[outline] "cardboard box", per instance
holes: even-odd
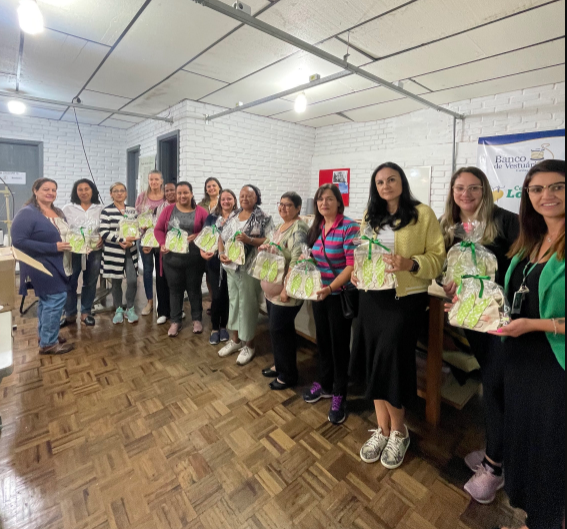
[[[0,313],[9,312],[16,308],[16,261],[23,262],[23,263],[42,272],[51,277],[53,275],[39,262],[13,247],[7,247],[5,248],[0,248]]]

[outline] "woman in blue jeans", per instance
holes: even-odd
[[[50,272],[51,277],[22,263],[20,275],[21,279],[20,294],[27,295],[27,284],[31,282],[36,295],[39,299],[38,309],[40,354],[47,355],[58,355],[68,353],[74,349],[73,345],[64,343],[59,337],[60,322],[67,297],[68,275],[65,269],[63,254],[71,250],[70,244],[62,242],[61,234],[67,227],[62,211],[54,206],[58,187],[55,181],[43,178],[36,181],[32,186],[33,196],[23,209],[16,215],[12,228],[12,239],[14,247],[40,262]]]
[[[67,295],[67,301],[65,307],[65,318],[60,326],[64,327],[75,321],[77,317],[77,291],[79,276],[83,273],[83,285],[81,295],[81,322],[87,326],[94,326],[96,322],[91,313],[96,295],[96,291],[101,269],[103,240],[99,239],[97,250],[91,252],[88,256],[76,254],[72,255],[73,274],[70,279]],[[85,179],[75,182],[71,196],[71,202],[63,207],[63,213],[71,229],[78,229],[88,227],[95,229],[97,234],[100,226],[100,216],[102,208],[97,187],[92,181]]]

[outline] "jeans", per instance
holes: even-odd
[[[160,250],[156,248],[152,250],[149,254],[145,254],[142,247],[140,253],[143,265],[143,278],[146,297],[148,301],[153,300],[153,274],[155,268],[156,276],[157,312],[159,317],[164,316],[170,318],[170,300],[169,289],[165,275],[162,271],[162,267],[160,259]]]
[[[212,299],[211,313],[212,329],[216,331],[227,328],[229,317],[230,304],[228,286],[228,280],[226,272],[222,272],[222,281],[221,278],[221,269],[220,260],[215,256],[208,264],[208,273],[207,277],[210,284]]]
[[[78,281],[81,271],[83,274],[83,285],[81,295],[81,315],[91,315],[93,305],[96,295],[96,290],[101,270],[102,255],[102,251],[96,251],[87,256],[86,261],[86,270],[82,271],[82,265],[83,255],[73,254],[72,258],[73,268],[73,274],[70,279],[67,294],[67,301],[65,307],[65,314],[68,319],[74,318],[77,314],[77,293]]]
[[[280,306],[267,301],[270,331],[271,338],[276,370],[280,381],[293,386],[297,384],[299,377],[297,365],[297,335],[295,327],[295,320],[301,309],[301,306]]]
[[[127,309],[133,308],[135,304],[135,300],[137,293],[137,274],[133,260],[132,255],[128,252],[125,258],[125,268],[127,284],[126,298],[127,304]],[[123,279],[112,279],[112,296],[115,309],[117,309],[123,305],[123,289],[122,287]]]
[[[38,331],[40,339],[40,347],[44,348],[53,346],[57,344],[60,330],[60,323],[67,297],[67,292],[40,296],[38,306]]]
[[[313,303],[313,308],[319,354],[320,380],[319,381],[324,390],[338,396],[346,397],[348,390],[350,355],[351,331],[353,322],[344,318],[340,296],[333,295],[322,301]]]

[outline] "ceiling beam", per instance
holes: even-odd
[[[447,114],[458,119],[465,119],[465,116],[435,104],[419,96],[405,90],[369,72],[333,55],[294,36],[232,7],[218,0],[191,0],[193,1],[236,20],[273,37],[320,58],[341,68],[368,80],[389,90],[419,103],[426,107],[431,108],[441,113]]]
[[[138,118],[142,119],[166,122],[171,124],[174,123],[174,119],[164,117],[137,113],[125,111],[119,111],[114,109],[99,107],[76,103],[71,103],[63,101],[41,98],[20,93],[0,92],[0,97],[2,97],[32,102],[85,110],[102,112]]]
[[[310,82],[252,102],[238,106],[234,108],[212,115],[206,117],[207,122],[235,113],[244,111],[251,108],[304,91],[308,89],[323,85],[339,79],[353,75],[353,73],[348,71],[344,71]]]

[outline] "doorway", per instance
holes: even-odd
[[[140,153],[140,146],[131,148],[127,152],[127,182],[128,196],[127,203],[132,207],[135,203],[137,198],[137,191],[139,171]]]
[[[33,183],[38,179],[43,177],[43,142],[5,139],[0,138],[0,178],[4,179],[5,185],[0,179],[0,229],[5,237],[9,231],[9,221],[12,221],[15,215],[31,197]],[[0,242],[3,245],[3,236]],[[60,208],[63,204],[58,204]]]
[[[179,158],[180,132],[176,130],[175,132],[162,136],[158,138],[157,155],[157,168],[162,172],[164,179],[164,183],[177,183],[179,175]]]

